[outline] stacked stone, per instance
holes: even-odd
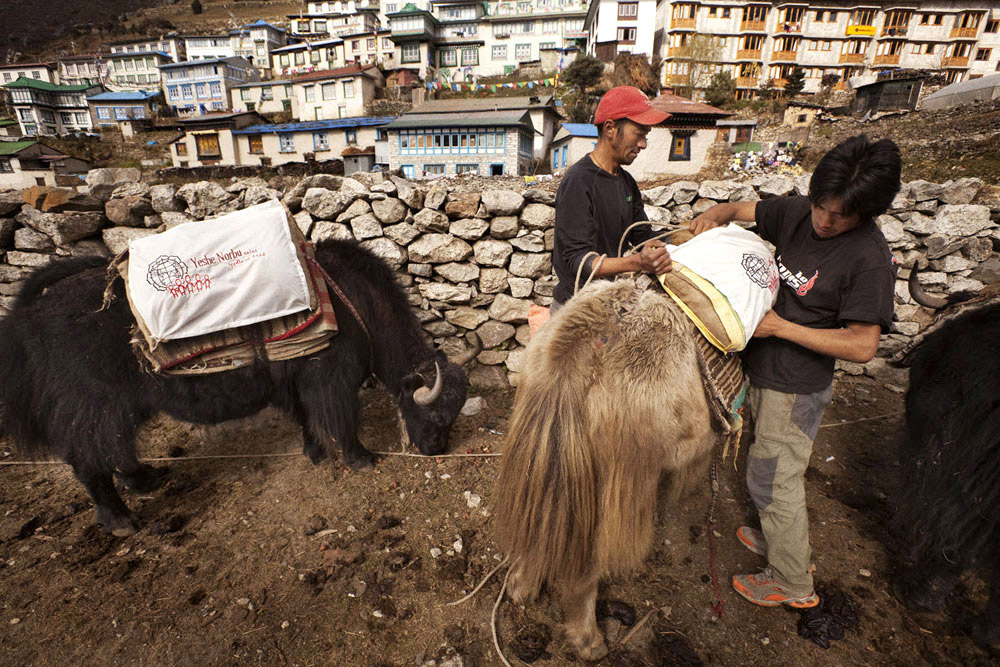
[[[88,175],[89,196],[66,189],[61,196],[44,202],[45,211],[25,203],[22,192],[0,193],[0,307],[9,309],[20,280],[35,266],[45,263],[51,255],[116,254],[127,248],[129,240],[186,222],[211,218],[278,197],[290,208],[301,231],[310,240],[354,239],[392,266],[429,338],[449,352],[464,347],[463,335],[474,330],[484,341],[484,351],[471,377],[479,385],[516,385],[529,335],[527,321],[531,304],[550,305],[556,281],[552,271],[554,196],[544,189],[467,191],[438,182],[428,186],[381,174],[356,174],[347,178],[322,173],[304,178],[283,194],[258,178],[239,180],[226,187],[211,182],[149,186],[140,182],[136,170],[97,170]],[[925,326],[931,315],[912,302],[905,284],[909,267],[920,257],[930,260],[920,279],[929,291],[975,290],[1000,278],[1000,259],[993,248],[1000,245],[1000,229],[987,206],[972,203],[983,185],[975,178],[939,184],[916,181],[906,184],[889,212],[877,220],[902,268],[896,292],[897,318],[892,333],[884,338],[883,355],[889,354]],[[648,219],[665,227],[682,226],[720,201],[749,201],[808,192],[809,175],[797,178],[760,178],[747,181],[681,181],[642,192]],[[866,366],[841,364],[844,372],[882,374],[886,365],[880,357]]]

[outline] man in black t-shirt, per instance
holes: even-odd
[[[602,98],[597,108],[594,121],[598,131],[598,141],[594,150],[569,168],[563,177],[557,192],[553,262],[559,282],[554,291],[553,312],[574,295],[578,274],[580,287],[591,277],[607,276],[628,272],[650,272],[658,275],[670,270],[670,259],[662,241],[648,241],[641,251],[627,257],[617,257],[620,239],[631,224],[647,220],[640,192],[635,181],[621,166],[630,164],[646,146],[646,137],[651,127],[667,119],[669,115],[654,109],[643,92],[629,85],[610,89]],[[648,225],[640,225],[629,232],[628,242],[637,245],[655,236]],[[605,260],[597,261],[599,255],[606,255]]]
[[[889,331],[893,310],[895,267],[886,240],[873,220],[888,209],[900,186],[900,160],[897,146],[887,139],[872,143],[862,134],[840,143],[822,158],[811,179],[808,197],[783,197],[754,202],[718,204],[694,220],[689,227],[696,234],[734,220],[756,221],[758,234],[775,245],[781,283],[776,304],[760,323],[743,357],[750,382],[749,400],[754,418],[754,441],[748,453],[747,476],[748,489],[760,515],[762,531],[741,525],[736,535],[747,548],[768,558],[768,566],[760,573],[733,576],[733,588],[749,601],[764,606],[814,607],[819,601],[813,587],[805,498],[804,477],[822,415],[831,399],[835,358],[864,364],[876,354],[880,334]]]

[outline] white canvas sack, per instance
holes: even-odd
[[[673,261],[678,262],[708,281],[725,296],[733,310],[741,321],[747,342],[764,316],[773,306],[776,300],[780,283],[777,264],[767,244],[755,234],[731,223],[727,226],[714,228],[702,233],[679,246],[666,246]]]
[[[159,341],[185,338],[269,320],[307,309],[310,305],[306,277],[297,256],[282,203],[274,200],[206,221],[185,223],[162,233],[130,241],[129,248],[128,285],[132,306],[144,321],[153,339]]]

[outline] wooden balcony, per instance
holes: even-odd
[[[779,22],[778,29],[780,32],[788,34],[789,33],[797,33],[802,31],[801,22],[787,22],[783,23],[783,24]]]
[[[759,81],[758,77],[745,76],[741,76],[736,79],[736,83],[737,87],[742,88],[754,88],[758,87]]]
[[[696,19],[692,18],[671,18],[670,29],[695,29]]]
[[[737,51],[737,60],[761,60],[762,51],[759,49],[745,49]]]
[[[741,31],[745,32],[749,31],[754,32],[766,32],[766,21],[741,21]]]
[[[978,30],[978,26],[974,28],[965,28],[959,27],[951,29],[950,38],[968,38],[973,39],[977,36]]]
[[[666,85],[685,86],[690,84],[689,76],[684,74],[670,74],[666,75]]]
[[[686,46],[680,46],[678,47],[669,47],[667,51],[667,58],[673,58],[683,57],[690,54],[690,49]]]
[[[944,57],[942,60],[942,67],[949,68],[951,67],[956,68],[964,68],[968,66],[969,60],[969,56],[953,56],[951,57]]]
[[[771,55],[771,61],[788,61],[795,62],[797,59],[797,51],[793,50],[788,51],[773,51]]]
[[[876,66],[898,66],[900,61],[900,54],[894,55],[880,55],[875,57],[873,63]]]
[[[865,56],[865,54],[861,53],[857,54],[853,54],[849,53],[845,54],[841,53],[839,57],[838,64],[863,64]]]

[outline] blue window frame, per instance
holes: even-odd
[[[329,150],[329,140],[327,132],[313,132],[313,137],[314,151],[325,151]]]
[[[212,98],[218,98],[222,96],[222,88],[220,82],[210,82],[210,93]]]
[[[205,83],[197,83],[195,89],[197,98],[202,99],[207,97],[207,87]]]
[[[553,149],[552,162],[552,168],[556,170],[559,166],[559,148]]]
[[[111,115],[110,114],[110,109],[107,107],[97,107],[97,117],[100,119],[110,119]]]
[[[193,99],[193,88],[191,84],[183,84],[181,87],[182,94],[184,99]]]
[[[177,85],[167,86],[168,99],[179,99],[180,97],[179,92],[179,88]]]
[[[562,147],[561,166],[565,167],[567,164],[568,144]]]
[[[345,138],[347,145],[357,145],[358,141],[357,136],[357,130],[345,130]]]
[[[115,107],[114,110],[115,120],[123,120],[128,118],[128,109],[125,107]]]
[[[279,152],[286,153],[295,151],[294,135],[291,133],[283,133],[278,135],[279,137]]]
[[[413,179],[415,176],[415,170],[414,165],[401,165],[401,169],[405,178],[409,179]]]
[[[478,175],[479,171],[479,164],[456,164],[456,175],[471,174]]]

